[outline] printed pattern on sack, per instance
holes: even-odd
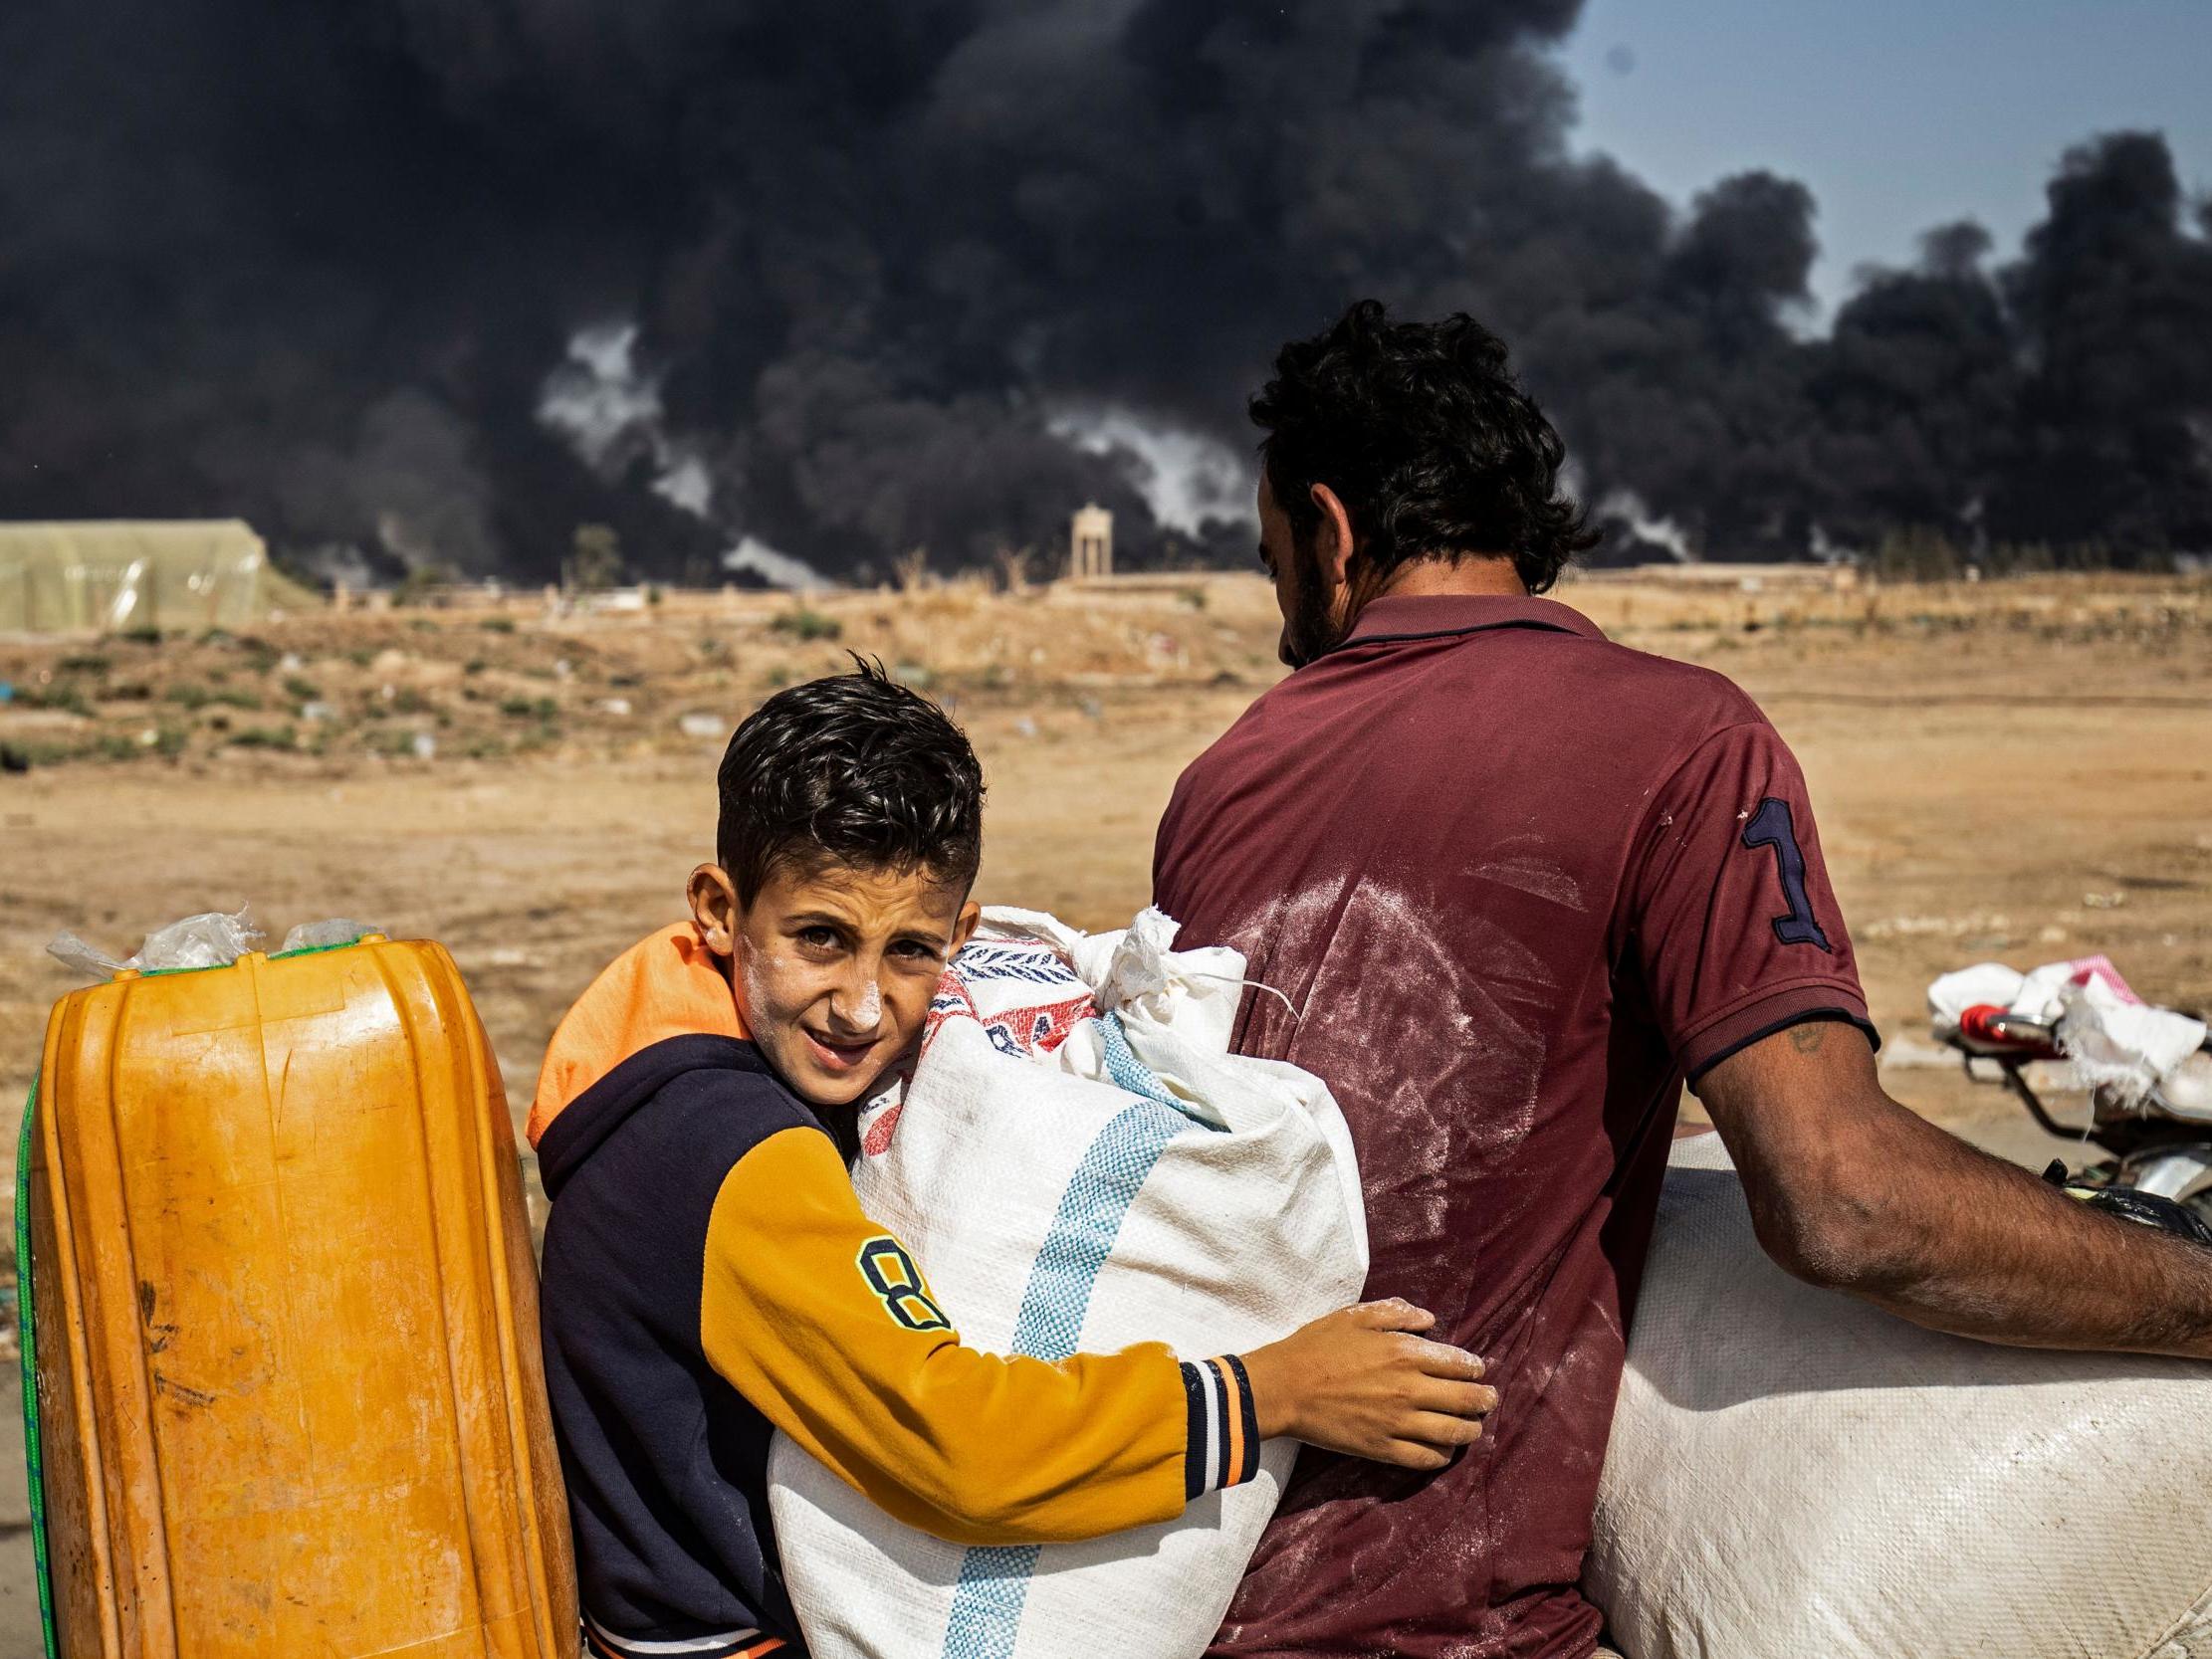
[[[1093,1284],[1111,1252],[1125,1216],[1168,1142],[1190,1124],[1174,1100],[1130,1050],[1116,1015],[1101,1015],[1110,1072],[1116,1085],[1138,1097],[1108,1123],[1088,1147],[1070,1180],[1030,1272],[1010,1347],[1019,1353],[1056,1361],[1077,1351]],[[1028,1583],[1042,1552],[1037,1546],[972,1548],[965,1554],[942,1650],[942,1659],[1012,1659]]]
[[[1055,1052],[1082,1021],[1097,1016],[1096,1004],[1086,995],[1060,1003],[1010,1010],[982,1020],[987,1037],[1001,1052],[1018,1059]]]
[[[955,965],[948,967],[942,977],[926,1014],[922,1047],[925,1052],[945,1022],[959,1016],[981,1021],[981,1013]]]
[[[976,1019],[995,1048],[1012,1056],[1027,1057],[1054,1052],[1078,1024],[1098,1012],[1091,991],[1054,949],[1041,945],[985,943],[968,945],[950,964],[934,996],[925,1022],[925,1046],[948,1018],[965,1017]],[[1062,993],[1045,1001],[1024,1001],[1021,1006],[984,1011],[975,989],[1007,983],[1050,987]]]
[[[1050,946],[989,942],[969,944],[956,958],[953,967],[962,977],[976,981],[1010,979],[1044,985],[1059,985],[1081,990],[1084,984],[1067,964]]]
[[[867,1156],[881,1156],[889,1150],[898,1122],[903,1113],[903,1101],[889,1106],[879,1113],[869,1125],[862,1141],[862,1155]]]

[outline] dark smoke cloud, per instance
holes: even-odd
[[[1932,233],[1918,269],[1874,274],[1822,340],[1804,335],[1815,205],[1803,186],[1756,171],[1718,182],[1681,216],[1614,162],[1569,154],[1574,96],[1547,53],[1575,24],[1579,0],[853,0],[818,8],[750,0],[360,0],[343,8],[13,0],[0,27],[0,515],[245,515],[295,550],[331,543],[523,575],[551,570],[579,521],[615,523],[635,561],[659,573],[702,572],[742,533],[847,572],[925,545],[941,565],[1053,542],[1082,497],[1108,504],[1140,556],[1168,555],[1127,453],[1095,453],[1065,437],[1068,412],[1116,407],[1245,448],[1241,402],[1276,344],[1370,293],[1411,313],[1469,309],[1502,330],[1565,431],[1588,493],[1669,518],[1713,556],[1802,553],[1816,536],[1863,546],[1897,526],[2148,550],[2212,546],[2212,260],[2156,137],[2117,135],[2070,155],[2021,260],[1998,267],[1970,227]],[[580,328],[628,322],[650,417],[588,446],[538,413]],[[668,498],[679,460],[714,488],[704,517]]]

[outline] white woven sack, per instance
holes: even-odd
[[[2005,1659],[2208,1659],[2212,1641],[2212,1366],[2178,1360],[2008,1349],[1926,1332],[1855,1300],[1802,1285],[1769,1263],[1757,1245],[1739,1182],[1715,1135],[1681,1141],[1670,1164],[1604,1471],[1586,1584],[1631,1659],[1894,1659],[1904,1656],[2001,1655]]]
[[[1316,1078],[1289,1066],[1228,1054],[1243,965],[1233,950],[1172,953],[1173,922],[1147,911],[1128,932],[1086,937],[1036,913],[994,911],[936,998],[923,1054],[904,1096],[867,1117],[855,1182],[865,1208],[909,1245],[966,1342],[986,1350],[1055,1357],[1161,1340],[1189,1359],[1247,1349],[1358,1298],[1368,1268],[1364,1213],[1350,1139],[1333,1099]],[[783,1570],[814,1659],[1095,1659],[1104,1652],[1168,1659],[1204,1653],[1276,1503],[1296,1445],[1268,1442],[1256,1480],[1194,1503],[1179,1522],[1075,1545],[965,1550],[899,1525],[779,1436],[771,1455],[772,1503]]]

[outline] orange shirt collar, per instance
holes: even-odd
[[[628,948],[602,971],[557,1025],[545,1057],[526,1133],[533,1147],[563,1109],[626,1058],[655,1043],[679,1035],[702,1034],[747,1038],[748,1034],[720,959],[707,947],[689,921],[662,929]]]

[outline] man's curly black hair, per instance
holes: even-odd
[[[876,663],[854,655],[855,672],[817,679],[775,693],[738,726],[720,763],[717,858],[748,906],[779,867],[813,871],[834,863],[874,870],[923,870],[939,881],[967,889],[980,866],[985,788],[980,764],[966,735],[936,704],[895,682]]]
[[[1598,541],[1579,509],[1557,486],[1566,447],[1508,368],[1504,342],[1463,312],[1430,323],[1391,321],[1380,301],[1358,301],[1324,333],[1282,346],[1271,378],[1249,403],[1251,419],[1267,433],[1260,447],[1272,494],[1302,548],[1320,519],[1310,487],[1324,483],[1344,502],[1360,555],[1378,576],[1418,558],[1510,555],[1530,593],[1548,590],[1571,557]]]

